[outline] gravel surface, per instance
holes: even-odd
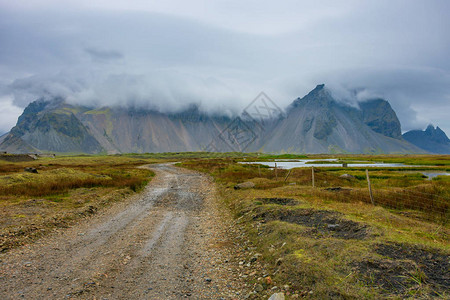
[[[239,261],[244,253],[236,236],[240,234],[233,225],[231,218],[218,208],[214,186],[209,177],[192,171],[177,168],[170,164],[150,165],[157,175],[142,193],[115,205],[69,229],[61,230],[34,243],[0,255],[0,299],[219,299],[240,299],[249,292],[242,278],[242,270],[239,266]]]

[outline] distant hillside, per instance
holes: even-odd
[[[433,124],[428,126],[424,131],[420,130],[415,130],[409,131],[403,134],[403,138],[418,147],[432,153],[441,154],[450,154],[450,140],[444,132],[438,127],[434,128]]]
[[[344,105],[336,101],[323,85],[319,85],[305,97],[296,99],[287,109],[285,115],[261,122],[246,115],[235,118],[204,114],[195,105],[182,112],[169,114],[155,111],[112,107],[92,108],[67,104],[62,98],[51,101],[38,100],[30,104],[19,118],[17,124],[0,144],[0,150],[19,153],[34,152],[86,153],[173,152],[206,150],[215,151],[255,151],[278,152],[313,153],[348,152],[355,153],[419,153],[424,151],[402,139],[400,123],[395,113],[388,102],[382,99],[375,99],[360,103],[360,109]]]

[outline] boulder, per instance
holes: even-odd
[[[352,175],[348,174],[344,174],[339,176],[341,178],[348,179],[352,179],[356,178]]]
[[[38,173],[37,169],[35,168],[29,167],[25,167],[24,170],[26,172],[34,173]]]
[[[284,293],[276,293],[272,294],[268,300],[285,300],[285,298]]]
[[[234,186],[235,191],[236,190],[241,189],[248,189],[256,187],[254,186],[256,185],[252,182],[243,182],[245,183],[241,183]]]

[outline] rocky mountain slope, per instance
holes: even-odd
[[[10,133],[6,133],[0,136],[0,145],[8,135]]]
[[[1,145],[3,149],[9,152],[31,152],[40,151],[67,152],[77,152],[96,153],[102,151],[102,147],[96,139],[89,133],[87,128],[81,122],[73,113],[62,111],[61,108],[65,105],[61,99],[57,99],[51,102],[37,101],[30,104],[19,118],[16,126],[12,128],[10,132]]]
[[[434,126],[430,124],[424,131],[420,130],[415,130],[409,131],[403,134],[403,138],[418,147],[432,153],[441,154],[450,154],[450,140],[444,132],[438,127],[434,128]]]
[[[319,153],[342,152],[365,153],[422,152],[401,138],[400,122],[388,102],[384,100],[377,99],[360,103],[360,109],[342,104],[336,101],[328,90],[323,85],[319,85],[305,97],[296,99],[287,110],[287,116],[274,124],[265,138],[259,144],[264,151],[279,151],[309,153]]]
[[[230,122],[230,118],[218,116],[209,116],[200,112],[195,106],[181,113],[173,114],[165,114],[154,111],[142,111],[135,109],[112,108],[106,107],[95,109],[79,106],[70,105],[59,99],[51,102],[41,100],[31,103],[20,117],[16,125],[0,145],[0,149],[10,152],[26,153],[30,152],[95,153],[106,152],[111,154],[118,153],[142,152],[187,151],[194,151],[199,150],[210,142],[213,136]]]
[[[373,99],[373,100],[361,102],[359,106],[361,110],[363,122],[367,125],[374,131],[383,135],[394,138],[399,139],[402,137],[401,131],[401,127],[400,122],[396,114],[390,105],[386,100],[380,99]]]
[[[128,109],[114,107],[92,108],[70,105],[60,99],[49,101],[39,100],[32,103],[26,108],[15,126],[0,144],[0,150],[11,152],[35,152],[88,153],[171,152],[207,150],[214,151],[250,151],[316,153],[343,152],[362,153],[425,152],[402,138],[400,124],[396,115],[387,101],[380,99],[376,99],[360,103],[358,108],[352,107],[339,103],[323,85],[319,85],[305,97],[296,99],[286,110],[286,114],[264,122],[243,116],[235,118],[202,113],[195,105],[182,112],[168,114],[150,110]]]

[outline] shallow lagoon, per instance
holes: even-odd
[[[340,162],[336,159],[320,159],[321,163],[313,163],[319,161],[316,159],[305,159],[293,160],[289,159],[283,160],[283,159],[270,161],[246,162],[239,162],[245,164],[259,164],[268,166],[274,168],[276,163],[277,168],[288,169],[305,167],[318,167],[316,168],[325,167],[342,167],[342,162]],[[369,162],[359,162],[355,163],[347,163],[347,167],[368,167],[366,168],[375,167],[417,167],[419,166],[407,165],[400,163],[385,163],[375,162],[377,163]],[[445,172],[421,171],[419,172],[426,176],[429,181],[438,176],[449,176],[450,173]]]
[[[303,167],[342,167],[342,163],[335,159],[320,159],[321,162],[330,162],[328,163],[312,163],[319,161],[316,159],[301,159],[297,160],[278,160],[263,162],[239,162],[245,164],[260,164],[265,165],[271,167],[275,167],[275,163],[277,164],[277,168],[288,169]],[[348,163],[347,166],[350,167],[418,167],[416,166],[412,166],[399,163],[385,163],[359,162],[357,163]]]
[[[424,175],[428,177],[428,180],[432,180],[434,178],[438,176],[450,176],[450,173],[444,172],[420,172]]]

